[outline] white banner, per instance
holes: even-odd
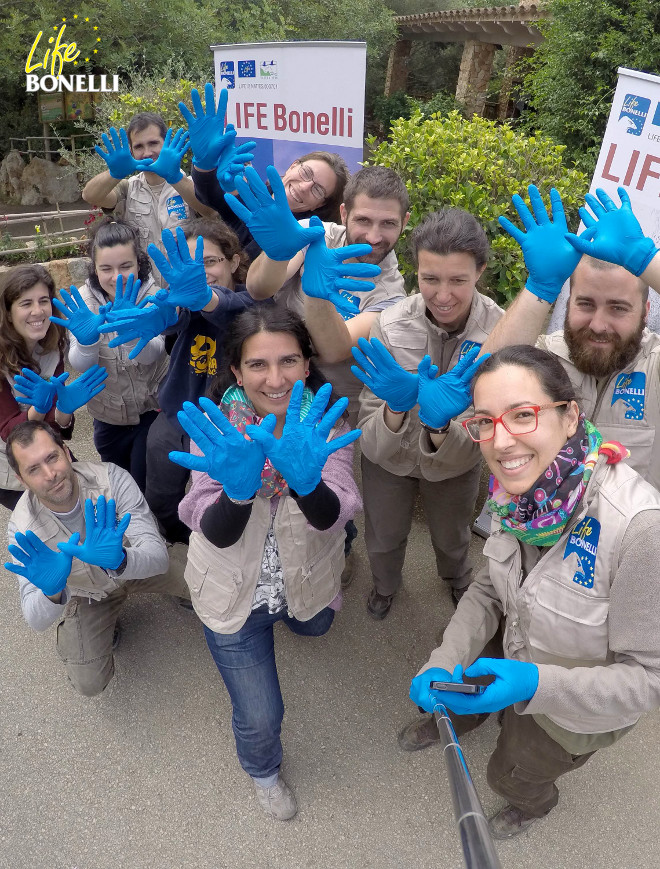
[[[253,166],[263,175],[267,165],[272,164],[282,174],[297,157],[314,150],[332,151],[344,157],[351,171],[358,169],[363,157],[364,101],[366,62],[366,44],[361,42],[280,42],[276,43],[255,43],[213,46],[217,93],[222,86],[229,89],[227,120],[235,125],[239,142],[252,139],[258,142]]]
[[[598,188],[604,189],[616,204],[620,203],[616,188],[623,185],[629,194],[634,212],[646,233],[660,244],[660,76],[619,67],[619,78],[594,175],[590,187],[592,194]],[[563,289],[552,314],[548,331],[562,329],[568,297],[568,282]],[[647,325],[655,331],[660,331],[660,297],[655,293],[650,293],[651,309]],[[585,228],[581,223],[578,232]]]

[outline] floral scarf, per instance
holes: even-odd
[[[576,432],[564,445],[555,458],[527,492],[519,495],[510,495],[495,478],[491,476],[491,497],[488,503],[491,512],[500,517],[502,527],[525,543],[542,547],[551,547],[558,541],[584,493],[599,455],[607,455],[607,464],[613,464],[629,456],[629,452],[620,443],[611,441],[604,444],[600,432],[581,413]]]
[[[226,390],[221,399],[221,409],[232,425],[243,434],[248,424],[260,424],[262,420],[257,414],[255,410],[242,387],[235,385]],[[268,499],[282,495],[287,489],[287,485],[283,477],[272,465],[267,458],[261,475],[262,485],[257,494]],[[301,409],[301,419],[306,416],[312,403],[314,396],[310,388],[305,386],[303,391]]]

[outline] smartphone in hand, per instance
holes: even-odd
[[[430,682],[430,688],[433,690],[446,691],[465,694],[478,695],[484,693],[486,686],[477,684],[450,682],[438,681]]]

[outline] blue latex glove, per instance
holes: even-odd
[[[23,368],[21,374],[14,377],[14,384],[19,402],[32,405],[38,413],[47,414],[51,408],[56,395],[56,387],[54,383],[41,377],[29,368]]]
[[[9,571],[22,576],[38,588],[47,596],[54,596],[65,588],[71,569],[72,557],[60,551],[53,551],[35,535],[32,531],[28,530],[26,534],[19,532],[15,534],[16,545],[10,544],[8,548],[11,555],[22,563],[5,563],[5,568]],[[76,546],[80,537],[80,533],[74,533],[69,539],[69,544]]]
[[[333,249],[327,247],[324,233],[310,244],[306,253],[302,281],[302,288],[306,295],[326,300],[332,303],[340,314],[355,315],[360,312],[359,307],[339,293],[340,289],[351,292],[368,292],[376,286],[371,281],[357,280],[351,278],[364,278],[377,276],[381,271],[379,266],[366,263],[349,263],[345,264],[345,260],[365,255],[371,252],[372,248],[369,244],[359,244]],[[322,221],[316,216],[311,216],[309,227],[322,227]]]
[[[61,413],[70,414],[88,403],[90,399],[96,396],[105,388],[107,376],[106,367],[94,365],[67,386],[64,382],[69,378],[69,373],[64,373],[56,377],[52,377],[51,381],[55,386],[57,393],[57,402],[56,407]]]
[[[419,405],[419,420],[432,428],[442,428],[452,419],[467,409],[472,403],[470,386],[475,373],[491,354],[485,354],[475,362],[476,358],[481,351],[481,347],[474,347],[463,356],[452,369],[438,377],[438,367],[431,364],[431,357],[427,355],[420,362],[418,368],[419,381],[417,401]]]
[[[438,681],[450,682],[453,681],[450,673],[442,668],[430,668],[413,678],[411,684],[409,694],[410,699],[419,707],[428,712],[433,712],[438,702],[439,691],[431,691],[430,686],[431,682]],[[444,697],[447,692],[442,692]]]
[[[518,702],[523,702],[532,698],[538,688],[539,674],[537,665],[532,663],[508,659],[480,658],[465,670],[465,675],[471,677],[489,675],[496,676],[494,680],[481,695],[468,695],[444,691],[428,691],[428,700],[435,699],[458,715],[488,713],[498,711]],[[454,670],[451,681],[463,682],[462,668],[458,665]],[[428,711],[433,710],[420,702],[420,705]],[[430,671],[425,671],[419,678],[425,677]]]
[[[177,322],[178,316],[176,308],[157,300],[157,303],[143,307],[137,307],[132,310],[124,310],[123,315],[117,314],[112,321],[99,329],[104,333],[117,333],[117,337],[113,338],[108,345],[111,349],[137,339],[137,345],[129,352],[129,359],[135,359],[148,344],[152,340]]]
[[[106,322],[111,322],[117,319],[123,319],[127,313],[132,313],[137,308],[144,307],[143,302],[138,305],[137,299],[142,282],[131,273],[124,284],[124,279],[122,275],[118,276],[116,282],[115,296],[113,301],[104,307],[104,313]]]
[[[266,460],[262,446],[255,441],[248,439],[232,425],[222,412],[210,399],[203,397],[199,399],[200,410],[192,403],[186,401],[177,416],[182,427],[203,453],[202,457],[183,452],[173,451],[169,453],[170,461],[189,469],[203,472],[223,485],[225,493],[234,500],[250,500],[261,487],[261,474]]]
[[[646,269],[658,250],[653,239],[645,235],[633,211],[628,193],[624,187],[617,187],[621,204],[619,208],[602,188],[597,189],[597,198],[590,194],[585,195],[585,200],[592,210],[594,217],[584,208],[580,208],[580,215],[586,228],[579,236],[569,233],[565,237],[579,253],[619,265],[638,276]]]
[[[254,150],[257,142],[249,141],[237,146],[232,142],[220,155],[217,166],[217,175],[218,181],[224,192],[231,193],[235,190],[235,176],[242,174],[246,165],[254,159]],[[226,133],[235,132],[232,124],[227,124]]]
[[[176,227],[176,239],[169,229],[162,230],[162,240],[170,260],[153,244],[149,244],[147,251],[169,285],[169,292],[158,292],[157,296],[172,306],[178,306],[194,311],[202,310],[211,301],[212,292],[207,282],[203,261],[203,238],[198,236],[194,261],[191,257],[183,229]]]
[[[519,244],[523,252],[525,264],[529,274],[525,289],[552,305],[556,300],[563,285],[573,272],[579,262],[580,256],[566,238],[568,230],[562,200],[557,190],[552,188],[550,194],[552,209],[552,223],[548,215],[541,196],[536,186],[530,185],[528,189],[533,215],[521,197],[516,194],[512,197],[512,201],[527,232],[523,232],[505,217],[499,217],[499,223]]]
[[[181,167],[181,162],[190,145],[188,138],[188,132],[180,129],[175,133],[171,127],[167,132],[160,152],[156,160],[149,167],[149,171],[159,175],[169,184],[174,185],[184,177]]]
[[[114,498],[107,501],[104,496],[100,494],[95,507],[91,497],[85,500],[85,543],[76,545],[72,541],[58,544],[58,548],[64,553],[91,565],[95,565],[105,570],[118,568],[124,559],[123,536],[130,522],[131,514],[127,512],[118,523]]]
[[[358,341],[358,347],[352,347],[352,355],[360,367],[352,365],[351,370],[355,377],[367,386],[379,398],[385,401],[390,409],[397,412],[409,411],[417,403],[418,383],[418,375],[410,373],[400,366],[382,343],[375,337],[368,341],[361,337]]]
[[[113,126],[110,130],[110,138],[104,132],[101,137],[107,151],[103,151],[101,147],[97,145],[94,150],[105,160],[111,176],[116,179],[122,179],[136,172],[148,170],[153,162],[151,159],[137,160],[131,155],[127,134],[124,128],[120,128],[119,133]]]
[[[272,433],[276,424],[275,416],[271,414],[264,418],[260,426],[246,425],[246,434],[263,447],[264,453],[271,463],[282,475],[291,489],[301,496],[311,493],[321,481],[323,468],[329,455],[359,438],[361,431],[356,429],[327,442],[330,431],[347,408],[348,398],[341,398],[325,413],[332,389],[331,384],[326,383],[319,389],[305,418],[301,420],[301,406],[304,384],[299,380],[294,384],[281,437],[277,440]]]
[[[199,92],[196,88],[191,90],[191,100],[195,114],[189,110],[185,103],[179,102],[178,107],[187,124],[193,156],[193,164],[200,170],[214,170],[222,153],[227,148],[231,147],[236,136],[236,132],[232,125],[228,125],[225,132],[225,120],[228,98],[228,92],[226,88],[221,89],[217,109],[215,103],[214,89],[212,83],[206,83],[205,88],[206,109],[204,109]]]
[[[99,329],[105,321],[105,311],[97,313],[92,312],[83,299],[77,287],[70,285],[71,294],[63,288],[60,292],[63,302],[54,297],[52,304],[61,314],[65,315],[67,319],[51,316],[50,320],[54,323],[68,329],[76,338],[81,345],[95,345],[99,338]]]
[[[245,223],[255,240],[270,259],[278,261],[288,261],[299,251],[316,239],[324,236],[323,226],[303,228],[295,218],[290,209],[282,181],[274,167],[270,166],[266,169],[273,196],[253,167],[246,167],[244,177],[238,176],[234,179],[234,185],[242,201],[230,194],[225,194],[225,200],[234,213]]]

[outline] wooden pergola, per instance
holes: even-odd
[[[398,30],[398,39],[390,54],[385,90],[386,95],[406,89],[407,79],[407,63],[413,41],[426,41],[464,44],[456,98],[465,105],[468,113],[482,114],[496,48],[503,47],[507,53],[505,74],[500,99],[499,116],[506,117],[511,87],[511,68],[520,57],[531,52],[543,39],[537,23],[550,14],[541,3],[522,2],[518,5],[440,11],[394,17]]]

